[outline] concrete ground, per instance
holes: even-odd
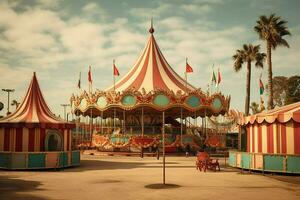
[[[0,199],[27,199],[34,200],[57,199],[81,199],[86,200],[95,199],[99,200],[112,199],[120,199],[124,200],[131,199],[167,199],[174,200],[179,199],[183,200],[190,199],[204,200],[213,199],[231,200],[238,199],[248,200],[261,199],[265,200],[286,199],[291,200],[300,199],[300,176],[284,176],[267,174],[263,177],[260,173],[252,174],[246,172],[242,174],[238,170],[223,166],[220,172],[200,172],[195,169],[195,157],[167,157],[166,180],[167,184],[173,184],[162,189],[159,184],[162,182],[162,157],[159,161],[154,157],[146,157],[142,158],[136,157],[114,156],[99,156],[83,155],[80,167],[66,169],[59,171],[0,171]]]

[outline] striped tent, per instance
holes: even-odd
[[[292,104],[262,113],[250,116],[245,117],[242,123],[246,126],[247,132],[247,151],[253,153],[295,154],[300,154],[300,102]]]
[[[51,112],[44,99],[37,80],[35,72],[34,74],[24,99],[15,112],[6,117],[0,119],[0,151],[21,152],[39,152],[47,150],[46,146],[48,137],[46,137],[55,131],[59,133],[62,140],[62,150],[67,151],[71,150],[71,137],[70,130],[76,125],[67,122],[57,117]]]
[[[153,35],[154,31],[152,26],[149,31],[151,33],[146,46],[139,57],[136,62],[125,76],[118,81],[115,85],[115,90],[120,92],[125,91],[129,89],[133,89],[139,91],[143,89],[147,92],[153,91],[154,89],[158,89],[166,91],[171,91],[175,92],[179,91],[188,92],[186,91],[196,90],[193,86],[189,84],[177,74],[167,62],[159,48]],[[106,90],[111,91],[114,89],[112,85],[111,87]]]

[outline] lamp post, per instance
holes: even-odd
[[[69,104],[61,104],[61,105],[64,109],[64,120],[66,120],[66,107],[71,105]]]
[[[8,97],[7,110],[7,115],[11,114],[10,113],[9,110],[9,106],[10,102],[9,104],[10,100],[9,102],[10,97],[10,93],[15,91],[15,89],[3,89],[1,90],[8,93]]]

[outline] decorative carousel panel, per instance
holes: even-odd
[[[106,97],[104,96],[100,96],[97,101],[97,103],[98,107],[102,108],[106,107],[107,103]]]
[[[122,99],[122,105],[127,106],[134,106],[136,103],[136,98],[132,95],[125,95]]]
[[[190,96],[189,98],[188,96],[187,102],[186,100],[187,105],[193,108],[198,107],[201,103],[199,97],[195,96]]]
[[[85,109],[88,105],[87,100],[84,98],[83,98],[80,103],[80,107],[81,109]]]
[[[212,103],[212,107],[217,110],[220,110],[222,107],[222,101],[220,100],[221,99],[217,97],[213,99]]]
[[[162,94],[158,94],[160,95],[157,95],[154,99],[153,103],[158,106],[162,107],[166,106],[170,103],[170,99],[166,96]]]

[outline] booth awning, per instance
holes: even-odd
[[[35,72],[34,73],[31,82],[25,97],[22,102],[18,107],[16,111],[4,118],[0,119],[0,127],[17,127],[21,126],[34,127],[46,127],[50,128],[65,127],[65,126],[72,127],[75,125],[70,123],[69,123],[54,115],[50,110],[44,99],[37,80]]]
[[[250,124],[267,122],[268,123],[272,123],[276,121],[280,122],[281,123],[285,123],[289,121],[290,120],[300,123],[300,102],[299,102],[288,105],[265,112],[250,116],[245,117],[243,121],[243,124],[246,125],[250,123]]]

